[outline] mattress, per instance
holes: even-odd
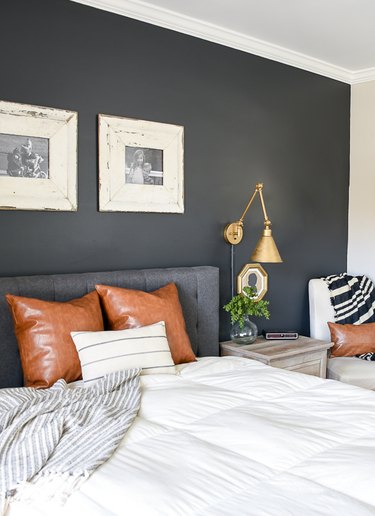
[[[79,515],[102,516],[106,515],[159,516],[228,516],[241,515],[264,516],[335,516],[367,516],[375,514],[375,393],[354,386],[270,367],[254,361],[233,357],[204,358],[195,363],[179,367],[177,375],[151,375],[142,377],[142,401],[139,415],[111,459],[98,469],[69,499],[65,506],[60,508],[35,501],[29,505],[13,503],[8,512],[9,516],[48,515]]]

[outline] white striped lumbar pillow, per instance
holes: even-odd
[[[97,381],[107,374],[116,371],[134,368],[142,368],[142,374],[157,374],[164,373],[175,374],[175,368],[166,336],[165,323],[161,321],[152,325],[129,329],[115,331],[79,332],[70,332],[79,355],[82,369],[82,375],[84,383]]]

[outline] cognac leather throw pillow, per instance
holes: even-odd
[[[348,324],[340,324],[328,322],[328,324],[331,334],[331,340],[334,344],[331,350],[331,357],[348,356],[353,356],[370,352],[375,352],[375,323],[366,323],[358,325]]]
[[[7,294],[6,298],[12,313],[16,338],[17,338],[24,378],[25,387],[47,388],[61,378],[71,382],[81,378],[81,367],[78,354],[70,333],[80,331],[100,331],[104,330],[103,320],[98,293],[94,291],[82,297],[66,302],[46,301]]]
[[[120,330],[150,325],[161,321],[165,322],[168,341],[174,363],[178,364],[195,361],[196,359],[192,349],[189,337],[187,333],[182,310],[179,300],[177,287],[173,282],[161,288],[149,293],[142,291],[102,285],[96,285],[96,289],[99,294],[104,312],[107,318],[109,330]]]

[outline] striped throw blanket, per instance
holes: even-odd
[[[365,276],[352,276],[345,273],[329,276],[324,279],[330,291],[331,303],[334,309],[335,315],[335,322],[341,324],[357,324],[375,322],[375,291],[373,282]],[[360,355],[356,355],[360,358],[367,360],[375,360],[375,353],[367,353]]]
[[[139,409],[141,396],[139,374],[141,369],[131,369],[110,374],[100,380],[89,388],[69,388],[64,380],[59,380],[50,389],[40,390],[30,388],[2,389],[0,393],[0,514],[5,511],[8,503],[12,498],[29,502],[37,498],[41,500],[50,500],[63,504],[71,493],[103,463],[110,457],[136,416]]]

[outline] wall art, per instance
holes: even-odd
[[[184,127],[170,124],[104,115],[100,114],[99,120],[99,211],[148,212],[183,213],[184,209],[183,182],[183,149]]]
[[[77,113],[59,109],[0,101],[0,209],[77,211]]]
[[[237,277],[237,293],[243,293],[244,287],[252,287],[256,289],[257,293],[253,298],[258,301],[262,299],[267,292],[268,288],[268,274],[260,264],[246,264],[239,273]]]

